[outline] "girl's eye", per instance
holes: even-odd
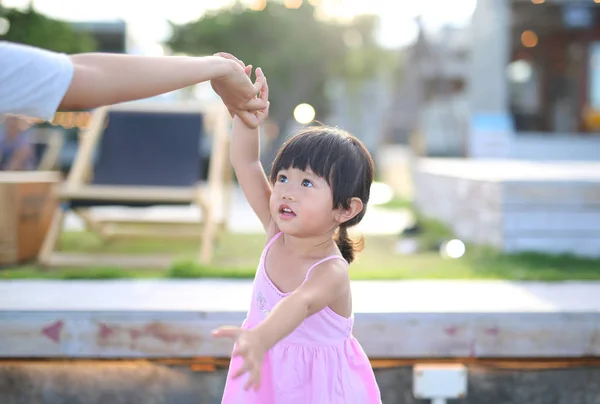
[[[307,187],[312,187],[313,185],[311,181],[306,179],[305,178],[302,182],[302,186]]]
[[[278,182],[283,182],[283,183],[287,182],[288,179],[287,178],[285,175],[279,175],[278,180]]]

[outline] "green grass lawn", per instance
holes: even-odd
[[[444,259],[435,251],[426,251],[406,256],[393,254],[396,237],[388,236],[370,236],[365,239],[365,250],[351,266],[351,278],[356,279],[486,279],[541,280],[547,281],[600,279],[600,260],[589,260],[566,256],[555,257],[538,254],[505,255],[488,248],[468,247],[464,257],[456,260]],[[265,240],[263,235],[226,234],[218,244],[213,264],[209,267],[201,266],[188,257],[194,257],[197,246],[193,242],[165,240],[103,241],[92,233],[82,232],[73,232],[62,235],[61,248],[66,251],[81,252],[105,252],[135,254],[168,252],[177,257],[172,266],[163,270],[128,270],[110,267],[100,267],[44,270],[33,265],[11,268],[0,269],[0,279],[44,278],[49,279],[99,279],[122,278],[191,278],[214,277],[247,278],[253,277]],[[426,224],[427,230],[421,238],[428,244],[445,231],[432,222]]]

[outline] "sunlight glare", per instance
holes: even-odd
[[[167,20],[179,24],[197,20],[207,11],[235,5],[237,0],[205,0],[201,2],[190,2],[186,0],[171,0],[167,3],[159,2],[148,2],[144,0],[105,0],[101,2],[87,2],[85,7],[80,6],[81,0],[35,0],[35,9],[51,17],[74,21],[108,21],[123,20],[127,23],[128,35],[133,43],[142,42],[165,42],[171,33]],[[445,0],[428,0],[395,2],[388,0],[306,0],[312,4],[319,4],[318,15],[343,21],[347,21],[361,14],[377,15],[380,19],[377,35],[378,43],[387,48],[397,48],[412,43],[416,37],[417,29],[414,22],[415,17],[421,15],[426,26],[434,29],[447,25],[463,25],[468,22],[476,4],[476,0],[449,1]],[[1,0],[4,7],[24,8],[29,4],[29,0]],[[263,0],[243,0],[242,4],[255,8],[263,4]],[[304,0],[284,0],[291,7],[299,7]]]

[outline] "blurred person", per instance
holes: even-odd
[[[246,68],[235,61],[218,55],[199,57],[171,56],[143,56],[103,53],[85,53],[69,55],[0,40],[0,115],[8,113],[24,115],[50,121],[58,110],[82,110],[155,96],[210,80],[213,88],[223,101],[231,113],[236,113],[249,125],[256,121],[252,112],[265,109],[265,102],[256,97],[265,82],[259,79],[253,84]]]
[[[31,126],[30,122],[22,117],[10,115],[3,118],[5,119],[0,124],[0,171],[23,171],[35,169],[35,162],[34,151],[27,136],[28,130]]]

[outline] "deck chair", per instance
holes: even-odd
[[[55,171],[58,167],[59,157],[64,144],[64,138],[60,131],[56,129],[47,128],[41,129],[36,127],[30,137],[30,141],[33,147],[37,164],[36,170],[41,171]]]
[[[201,224],[191,236],[200,237],[199,260],[206,264],[211,262],[216,234],[226,226],[218,224],[217,210],[228,202],[231,186],[223,182],[231,178],[227,161],[229,116],[223,104],[201,105],[193,103],[169,104],[146,104],[140,102],[100,108],[94,111],[89,128],[82,132],[76,157],[66,180],[57,193],[62,203],[53,216],[53,220],[39,255],[40,264],[51,267],[102,265],[149,268],[169,265],[171,257],[105,256],[67,254],[55,252],[66,212],[70,209],[79,214],[90,229],[106,237],[116,236],[114,223],[119,220],[97,221],[89,213],[89,207],[109,206],[148,207],[158,205],[196,205],[202,214]],[[200,150],[203,142],[211,140],[209,173],[202,173],[202,157]],[[189,232],[169,231],[155,235],[190,237]],[[131,237],[145,235],[126,230],[126,236]],[[145,231],[146,236],[152,236],[154,232]],[[200,181],[205,176],[207,181]]]

